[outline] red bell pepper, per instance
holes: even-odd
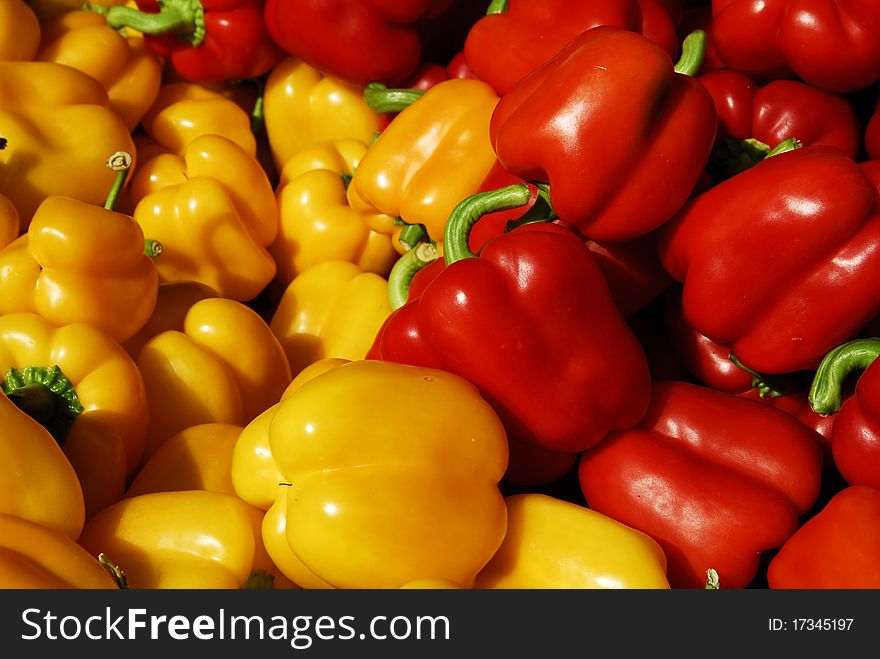
[[[271,39],[263,18],[265,0],[137,0],[138,9],[120,5],[109,7],[88,3],[83,8],[102,14],[111,28],[130,27],[142,33],[149,47],[160,56],[169,58],[176,72],[185,79],[197,82],[218,82],[257,77],[267,73],[285,54]]]
[[[773,589],[880,589],[880,518],[880,490],[865,486],[849,486],[834,494],[821,511],[804,523],[802,527],[788,539],[771,561],[767,571],[768,586]]]
[[[880,95],[878,95],[877,102],[873,114],[868,121],[866,127],[864,135],[864,142],[865,150],[869,159],[874,160],[880,160]]]
[[[690,76],[676,72],[668,55],[644,36],[620,28],[603,26],[588,30],[573,40],[554,58],[515,85],[497,104],[490,123],[490,137],[497,156],[507,170],[523,180],[549,183],[552,206],[559,218],[593,240],[621,241],[646,234],[670,218],[689,197],[706,164],[716,132],[716,112],[713,100],[704,87]],[[692,65],[690,43],[701,53],[699,34],[686,43],[687,59]]]
[[[718,571],[723,588],[744,588],[756,577],[761,552],[779,547],[798,529],[799,517],[812,507],[820,492],[822,454],[815,434],[784,412],[741,397],[682,382],[654,382],[650,408],[636,429],[612,433],[581,456],[578,476],[589,507],[650,535],[661,545],[667,557],[669,581],[672,588],[703,588],[708,568]]]
[[[273,38],[285,51],[313,67],[350,83],[364,86],[371,82],[380,82],[390,85],[402,85],[415,71],[423,58],[418,23],[448,11],[454,0],[267,0],[265,8],[266,23]]]
[[[767,375],[814,369],[829,350],[855,336],[864,325],[880,311],[880,247],[880,207],[876,180],[870,163],[858,164],[833,147],[811,146],[770,157],[690,200],[661,230],[658,250],[665,269],[684,286],[682,300],[684,315],[691,327],[715,341],[729,343],[735,356],[749,368]]]
[[[465,40],[464,51],[468,65],[478,78],[488,83],[501,95],[505,94],[523,77],[549,60],[579,34],[593,27],[609,25],[640,33],[662,48],[671,58],[676,58],[680,49],[675,25],[664,7],[656,0],[545,0],[538,2],[531,0],[496,0],[490,4],[487,14],[473,24]]]
[[[865,88],[880,78],[880,4],[872,0],[854,0],[843,2],[831,0],[713,0],[713,37],[716,49],[728,68],[740,71],[761,81],[797,77],[809,84],[828,91],[844,93]]]

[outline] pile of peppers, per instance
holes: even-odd
[[[880,221],[880,3],[814,0],[129,0],[0,0],[0,588],[215,589],[555,588],[714,589],[880,589]]]

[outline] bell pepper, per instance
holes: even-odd
[[[430,240],[441,242],[448,217],[458,202],[477,191],[496,161],[488,136],[489,120],[499,98],[488,85],[478,80],[454,79],[438,83],[396,116],[375,141],[361,160],[346,192],[351,207],[365,217],[370,229],[391,235],[401,231],[397,217],[406,224],[423,226]],[[397,242],[395,246],[402,253],[406,250]]]
[[[345,261],[326,261],[307,268],[288,284],[271,318],[270,328],[282,346],[294,375],[310,364],[324,358],[330,357],[354,360],[364,358],[377,332],[391,312],[386,280],[377,274],[363,271],[355,264]]]
[[[651,404],[642,421],[634,429],[610,434],[600,444],[582,454],[577,473],[589,508],[650,535],[662,546],[668,560],[669,584],[674,588],[704,588],[706,571],[714,568],[727,588],[745,588],[757,574],[760,552],[780,547],[798,528],[799,516],[808,511],[820,495],[822,452],[815,433],[784,412],[744,398],[685,382],[654,382]]]
[[[103,510],[88,521],[78,542],[92,554],[106,553],[126,575],[129,589],[231,589],[254,587],[257,580],[263,583],[275,575],[277,570],[266,553],[261,538],[262,512],[229,494],[199,490],[188,490],[145,494],[124,499]]]
[[[357,140],[350,139],[319,143],[305,148],[288,160],[281,172],[277,192],[277,202],[280,222],[278,236],[268,249],[277,266],[276,279],[286,286],[296,277],[315,264],[327,261],[350,261],[364,271],[386,277],[398,255],[392,244],[391,236],[374,231],[368,227],[363,217],[349,206],[346,196],[347,184],[367,149],[367,145]]]
[[[6,140],[6,147],[0,150],[0,168],[4,172],[0,184],[0,192],[11,200],[18,210],[22,230],[26,230],[37,207],[49,195],[68,196],[89,204],[103,204],[116,175],[103,165],[109,153],[124,151],[136,156],[131,136],[125,124],[108,106],[107,93],[99,83],[86,74],[64,65],[51,62],[0,62],[0,136]]]
[[[386,2],[351,0],[267,0],[265,8],[266,25],[272,37],[286,52],[320,70],[353,84],[363,86],[372,81],[398,85],[410,76],[421,61],[421,41],[416,25],[421,20],[435,16],[449,9],[452,0],[398,0],[392,4]]]
[[[76,473],[58,444],[46,428],[16,406],[13,399],[0,393],[0,459],[0,528],[7,515],[25,519],[74,540],[80,535],[85,519],[85,507],[81,485]]]
[[[814,369],[829,350],[851,338],[880,310],[880,298],[873,283],[880,274],[880,253],[874,248],[880,239],[880,216],[876,202],[880,180],[871,181],[868,165],[859,165],[834,148],[814,145],[776,155],[694,197],[661,231],[658,249],[664,268],[684,286],[682,305],[685,318],[694,329],[713,340],[729,343],[735,356],[750,369],[767,375]]]
[[[117,589],[117,583],[96,557],[92,556],[71,538],[44,526],[13,515],[0,512],[0,589]]]
[[[561,226],[545,223],[525,225],[487,242],[477,258],[468,247],[469,225],[489,211],[526,205],[532,195],[526,184],[474,196],[458,205],[448,223],[444,243],[445,268],[428,285],[418,298],[395,310],[381,328],[369,353],[375,358],[443,368],[468,379],[477,386],[502,419],[510,441],[527,442],[554,453],[573,454],[599,442],[609,430],[629,428],[640,420],[650,397],[650,376],[644,353],[617,310],[598,264],[580,238]]]
[[[18,238],[20,233],[20,219],[17,210],[12,202],[5,195],[0,195],[0,251]]]
[[[663,6],[656,0],[593,0],[589,2],[574,0],[552,0],[536,3],[529,0],[496,0],[490,4],[486,15],[475,22],[467,35],[464,48],[467,64],[477,77],[491,85],[499,95],[504,95],[520,80],[552,58],[576,36],[596,26],[609,25],[642,34],[666,52],[670,58],[676,57],[680,48],[675,24]]]
[[[696,68],[704,41],[698,33],[685,40],[684,53],[676,68],[665,51],[640,34],[612,26],[600,26],[583,32],[567,44],[558,55],[515,85],[499,102],[492,115],[490,126],[491,143],[504,168],[523,180],[549,184],[552,207],[558,217],[592,240],[620,241],[646,234],[668,220],[690,196],[709,157],[716,131],[716,111],[711,97],[702,85],[684,72]],[[624,112],[620,108],[633,108],[638,111]]]
[[[486,566],[477,576],[474,587],[484,589],[524,588],[607,589],[669,589],[666,575],[666,558],[658,543],[642,532],[628,527],[602,514],[573,503],[542,494],[527,493],[507,497],[508,529],[504,542]]]
[[[845,488],[834,494],[822,510],[808,520],[790,537],[771,561],[767,570],[768,587],[776,589],[880,589],[880,570],[876,559],[880,546],[880,491],[872,487],[856,485]]]
[[[131,475],[141,460],[148,420],[144,383],[134,362],[110,336],[89,325],[81,323],[56,326],[33,313],[5,313],[0,320],[0,388],[51,432],[74,468],[82,486],[87,517],[122,497],[127,476]]]
[[[125,36],[108,26],[101,16],[91,12],[78,10],[65,13],[42,25],[42,36],[40,48],[34,59],[64,64],[82,71],[101,83],[108,95],[110,108],[123,119],[129,131],[133,131],[146,111],[155,100],[161,85],[162,61],[147,47],[143,38],[136,35]]]
[[[0,61],[28,61],[33,60],[39,48],[41,35],[41,23],[31,7],[23,0],[0,0]]]
[[[865,88],[880,78],[880,44],[874,36],[880,28],[880,6],[872,2],[838,3],[825,0],[770,0],[763,2],[748,0],[713,0],[713,37],[718,54],[727,66],[762,81],[784,78],[798,77],[806,83],[827,91],[843,93]]]
[[[718,113],[717,145],[711,164],[716,182],[733,174],[761,159],[774,147],[784,140],[795,136],[803,146],[818,144],[837,147],[853,160],[859,155],[861,147],[861,127],[852,101],[845,96],[833,94],[794,80],[779,80],[760,86],[743,73],[722,68],[697,77],[713,97]],[[736,156],[752,156],[741,163],[736,163]]]
[[[66,12],[81,9],[83,3],[79,0],[27,0],[28,4],[38,17],[41,22],[51,21],[59,15]],[[95,4],[99,4],[109,6],[125,4],[130,0],[96,0]]]
[[[27,232],[0,252],[0,314],[21,311],[37,313],[56,325],[87,323],[103,331],[118,341],[124,341],[140,330],[154,310],[159,277],[152,259],[146,252],[143,231],[131,217],[114,211],[115,200],[131,162],[130,154],[120,152],[110,157],[106,164],[117,172],[117,179],[103,208],[68,197],[52,195],[45,198],[34,214]]]
[[[324,142],[352,139],[369,144],[379,127],[379,117],[364,101],[362,87],[343,81],[292,57],[285,57],[274,67],[265,82],[263,97],[264,123],[276,169],[281,170],[290,158],[303,149]]]
[[[880,94],[878,94],[877,101],[873,114],[869,119],[866,126],[864,136],[864,145],[867,156],[870,160],[880,160]]]
[[[171,436],[187,427],[214,422],[244,425],[275,403],[292,378],[284,351],[267,324],[255,311],[236,301],[219,297],[200,300],[189,308],[179,328],[162,332],[148,340],[138,353],[137,364],[142,374],[150,410],[150,425],[145,452],[147,459]]]
[[[262,441],[248,440],[249,447],[266,446],[277,470],[242,471],[236,460],[247,456],[236,452],[233,458],[233,484],[243,497],[239,482],[253,480],[259,472],[267,479],[263,484],[250,483],[248,491],[264,492],[274,486],[279,506],[264,522],[264,533],[282,527],[286,533],[286,560],[274,560],[288,567],[287,576],[301,587],[396,588],[416,579],[441,578],[468,587],[501,544],[506,528],[506,507],[497,485],[506,468],[507,452],[504,431],[496,414],[468,381],[444,371],[371,360],[358,360],[328,368],[322,363],[292,383],[293,393],[256,420]],[[395,409],[375,406],[376,390],[391,391],[401,408],[420,410],[418,436],[413,435],[412,420]],[[279,487],[277,473],[284,479]]]
[[[168,60],[175,71],[188,80],[199,82],[214,82],[257,77],[267,73],[285,54],[270,37],[263,19],[264,0],[237,0],[230,2],[219,0],[138,0],[136,8],[121,6],[108,7],[87,2],[83,8],[103,16],[108,26],[114,29],[129,27],[142,33],[147,43],[156,54]]]

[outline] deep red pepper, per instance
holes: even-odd
[[[867,123],[864,135],[864,142],[865,150],[869,159],[874,160],[880,160],[880,94],[878,94],[877,100],[873,115],[870,118]]]
[[[662,229],[658,248],[664,268],[685,286],[682,299],[685,318],[696,330],[715,341],[730,343],[735,356],[749,368],[768,375],[813,369],[830,349],[854,337],[880,309],[880,209],[874,168],[870,163],[858,164],[832,147],[811,146],[770,157],[690,200]]]
[[[744,588],[756,577],[761,552],[779,547],[798,529],[799,517],[813,506],[820,491],[822,455],[816,435],[783,411],[737,396],[682,382],[654,382],[650,408],[636,429],[612,433],[595,447],[583,453],[578,467],[582,491],[591,508],[652,536],[666,552],[670,585],[674,588],[703,588],[708,568],[717,570],[723,588]]]
[[[830,0],[713,0],[713,40],[718,53],[727,66],[762,81],[796,77],[816,87],[833,92],[849,92],[865,88],[880,78],[880,4],[873,0],[850,0],[843,2]]]
[[[258,77],[269,71],[285,54],[271,38],[263,18],[265,0],[138,0],[137,5],[141,11],[121,5],[109,7],[87,3],[85,8],[103,14],[112,28],[130,27],[143,33],[150,48],[160,56],[169,58],[176,72],[185,79],[197,82],[218,82]]]
[[[865,486],[850,486],[835,493],[821,511],[804,523],[802,527],[788,539],[769,564],[767,574],[768,587],[774,589],[880,589],[880,562],[876,559],[880,553],[880,490]]]
[[[676,72],[668,55],[641,34],[605,25],[584,32],[568,44],[558,55],[515,85],[497,104],[490,125],[491,141],[501,163],[514,175],[526,181],[549,182],[552,205],[558,217],[592,240],[624,241],[652,231],[672,216],[689,197],[705,166],[716,134],[716,110],[709,92],[690,76]]]
[[[471,70],[482,80],[488,83],[501,95],[507,93],[520,79],[552,58],[577,35],[595,26],[610,25],[640,33],[658,45],[672,58],[677,57],[680,47],[675,25],[667,11],[658,0],[545,0],[538,2],[531,0],[500,0],[491,3],[487,15],[474,23],[467,36],[464,47],[465,56]]]

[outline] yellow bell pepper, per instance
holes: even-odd
[[[52,195],[67,196],[91,204],[102,205],[116,175],[103,165],[108,155],[121,150],[136,155],[130,133],[122,119],[110,108],[107,93],[99,83],[88,75],[70,67],[52,62],[0,62],[0,136],[7,139],[6,147],[0,151],[0,193],[8,197],[17,208],[23,231],[27,228],[36,209],[46,197]]]
[[[0,0],[0,61],[30,61],[34,58],[39,48],[41,33],[41,26],[37,16],[29,5],[23,0]]]
[[[133,473],[141,460],[148,423],[146,394],[140,372],[129,356],[111,337],[90,325],[78,323],[57,327],[36,314],[23,312],[0,315],[0,386],[6,394],[20,401],[20,406],[50,430],[79,477],[84,497],[87,517],[122,497],[127,476]]]
[[[241,303],[226,298],[207,298],[192,305],[186,314],[181,328],[160,333],[147,341],[140,350],[137,361],[146,389],[150,412],[150,427],[144,457],[150,457],[169,437],[185,428],[205,423],[229,423],[243,426],[275,403],[292,378],[289,366],[281,346],[264,320],[255,312]]]
[[[85,508],[82,490],[76,472],[54,439],[46,429],[16,406],[12,399],[0,393],[0,512],[26,519],[73,539],[79,536],[85,520]],[[0,539],[6,534],[0,533]]]
[[[20,221],[18,212],[13,203],[5,195],[0,195],[0,251],[14,241],[19,236],[20,230]]]
[[[273,577],[279,572],[266,553],[261,537],[262,512],[229,494],[199,490],[148,493],[124,499],[101,511],[87,522],[78,542],[92,554],[106,553],[126,575],[129,589],[232,589],[253,587],[252,575]]]
[[[234,101],[220,93],[198,83],[184,82],[174,82],[161,86],[154,102],[142,118],[141,125],[149,136],[168,150],[182,156],[186,146],[196,137],[207,134],[223,135],[240,146],[251,156],[255,158],[257,150],[256,139],[251,129],[251,117]]]
[[[271,318],[270,327],[281,343],[294,375],[310,364],[327,356],[352,360],[364,358],[382,324],[391,312],[387,280],[374,273],[361,271],[357,265],[346,261],[327,261],[312,266],[296,277],[286,288]]]
[[[265,126],[275,165],[279,171],[294,154],[315,143],[351,138],[366,143],[370,142],[380,126],[380,117],[365,102],[361,88],[329,76],[293,57],[286,57],[275,66],[266,80],[263,97],[263,107]]]
[[[497,486],[507,466],[507,438],[496,414],[468,381],[447,372],[373,360],[360,360],[325,369],[323,364],[301,380],[288,397],[257,422],[269,438],[251,445],[266,444],[284,482],[275,490],[285,502],[276,504],[264,520],[264,540],[277,565],[300,587],[318,587],[321,583],[339,588],[396,588],[417,579],[444,579],[467,586],[498,548],[506,532],[506,509]],[[294,567],[273,554],[266,530],[282,528],[281,517]],[[395,409],[376,405],[375,391],[395,392]],[[233,453],[233,484],[237,487],[248,475],[237,473],[237,453]],[[418,428],[414,429],[412,418],[399,409],[419,409]],[[270,483],[250,485],[252,492],[268,491]]]
[[[389,235],[371,230],[360,215],[349,206],[346,197],[347,183],[367,149],[366,143],[349,139],[317,144],[304,148],[288,160],[281,172],[277,193],[280,224],[278,236],[269,249],[277,265],[277,280],[287,285],[299,274],[316,263],[338,260],[352,262],[365,271],[387,276],[398,255],[393,246]]]
[[[116,194],[122,185],[130,159],[125,155],[108,160],[108,166],[122,168],[105,207],[95,206],[69,197],[50,195],[37,208],[27,232],[0,253],[0,314],[21,311],[35,312],[58,326],[81,322],[91,324],[118,341],[124,341],[140,330],[153,312],[158,288],[158,275],[153,261],[145,252],[143,231],[131,217],[112,210]]]
[[[116,581],[97,559],[69,537],[51,529],[12,515],[0,513],[0,589],[118,589]]]
[[[43,24],[41,45],[35,59],[67,65],[88,74],[102,85],[108,94],[110,108],[122,118],[129,131],[134,130],[141,118],[156,99],[162,82],[162,62],[147,45],[142,36],[125,36],[109,26],[101,15],[94,12],[77,10],[66,12]]]
[[[477,192],[496,160],[489,138],[489,121],[499,97],[486,83],[471,79],[451,79],[433,86],[417,100],[400,112],[380,134],[361,160],[348,189],[348,199],[352,208],[364,216],[373,230],[391,235],[400,230],[394,219],[399,218],[407,224],[422,225],[433,242],[442,242],[447,218],[461,200]],[[406,250],[396,243],[399,253]]]
[[[666,557],[659,545],[647,535],[587,508],[542,494],[529,493],[510,496],[506,499],[508,515],[508,533],[499,550],[476,578],[475,588],[606,589],[668,589]]]
[[[29,5],[39,18],[41,22],[46,22],[54,18],[60,14],[81,8],[83,2],[80,0],[28,0]],[[112,6],[126,4],[129,0],[93,0],[93,4],[97,4],[107,6]]]

